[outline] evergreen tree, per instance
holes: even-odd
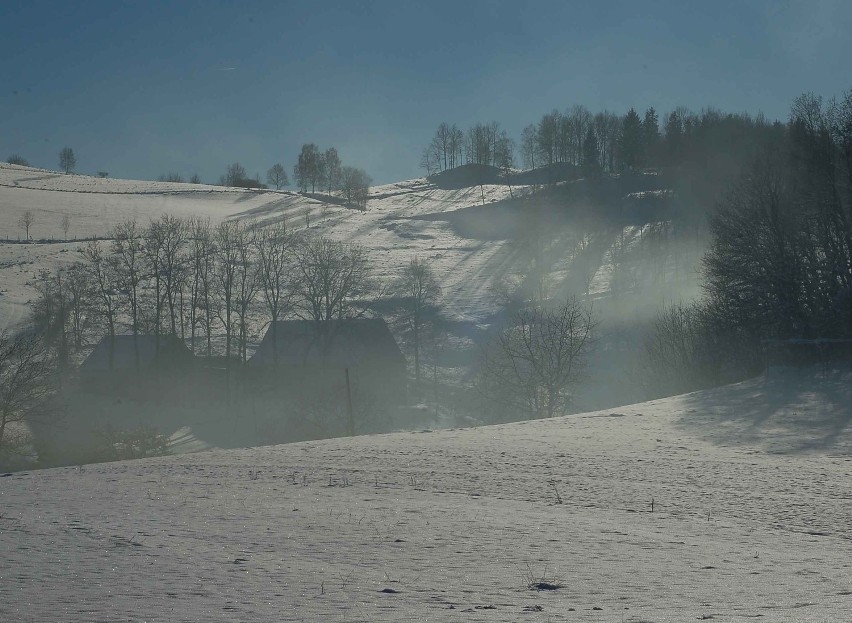
[[[599,159],[600,152],[597,138],[594,131],[593,127],[590,126],[587,130],[582,145],[582,164],[583,172],[586,177],[594,177],[598,175],[601,169]]]
[[[634,169],[642,166],[644,160],[643,156],[644,136],[643,123],[638,115],[632,107],[628,112],[624,119],[619,144],[621,153],[622,165],[630,169]]]

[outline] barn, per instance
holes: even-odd
[[[326,336],[321,336],[316,323],[306,320],[286,320],[271,324],[253,357],[247,363],[247,374],[256,387],[258,399],[264,397],[268,404],[291,405],[286,411],[312,414],[307,416],[315,425],[321,415],[342,410],[370,413],[387,412],[406,401],[407,377],[406,360],[384,320],[375,318],[357,318],[331,322]],[[332,434],[331,430],[317,430],[315,434]],[[276,407],[264,406],[265,411],[275,411]]]
[[[160,335],[145,334],[136,336],[128,335],[107,336],[101,339],[80,366],[79,371],[81,385],[85,390],[102,393],[118,394],[139,393],[133,390],[150,391],[178,379],[188,380],[193,369],[194,358],[182,340],[173,335]]]

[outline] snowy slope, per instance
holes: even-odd
[[[26,315],[26,303],[36,295],[30,284],[41,267],[53,268],[76,258],[77,243],[50,241],[63,238],[61,223],[64,215],[70,216],[69,238],[107,235],[113,225],[133,217],[142,224],[165,213],[181,216],[205,216],[216,222],[226,218],[251,219],[264,224],[284,220],[295,230],[309,226],[316,233],[363,245],[370,250],[375,272],[386,284],[392,284],[413,255],[429,261],[444,289],[440,302],[448,318],[476,323],[486,321],[499,307],[493,291],[500,281],[520,270],[522,262],[517,246],[508,240],[471,238],[439,215],[502,200],[530,193],[530,187],[478,186],[454,190],[441,189],[421,178],[372,188],[367,212],[361,212],[288,191],[260,191],[200,185],[126,180],[63,174],[0,163],[0,237],[17,243],[24,235],[18,221],[27,210],[35,217],[30,236],[43,242],[36,245],[0,244],[0,327],[16,324]],[[631,266],[632,272],[640,271],[644,260],[632,254],[642,229],[631,225],[624,230],[595,232],[606,239],[594,241],[597,251],[591,261],[594,274],[589,292],[597,299],[610,295],[615,261],[614,249],[619,249],[620,267]],[[567,254],[574,243],[567,241],[561,249],[563,256],[554,259],[552,280],[559,296],[581,290]],[[674,284],[653,306],[679,297],[684,284]],[[634,278],[634,291],[642,290],[647,284]],[[686,287],[695,291],[695,278]]]
[[[294,230],[309,226],[317,232],[336,239],[362,244],[370,250],[377,276],[390,285],[403,267],[415,254],[429,260],[444,285],[444,304],[450,317],[474,320],[493,313],[496,308],[491,292],[493,285],[515,266],[515,259],[506,241],[483,241],[460,237],[444,220],[411,220],[419,216],[440,213],[504,199],[510,195],[508,187],[497,185],[444,191],[422,179],[372,187],[368,211],[360,212],[291,192],[259,191],[198,185],[122,180],[74,175],[0,164],[0,237],[17,242],[24,234],[18,223],[25,211],[32,211],[35,221],[30,231],[33,239],[60,239],[62,216],[68,213],[71,223],[69,238],[106,235],[112,226],[132,217],[143,223],[164,213],[180,216],[206,216],[214,222],[229,218],[250,219],[263,223],[285,220]],[[36,295],[29,283],[40,267],[51,267],[74,258],[78,244],[69,242],[46,242],[38,245],[0,244],[0,289],[7,290],[0,298],[0,326],[9,326],[23,318],[26,303]],[[516,195],[529,191],[523,186],[512,189]]]
[[[845,621],[852,606],[850,477],[852,473],[851,375],[775,370],[766,377],[719,389],[566,418],[481,428],[362,437],[14,474],[0,479],[1,620],[6,621],[463,621],[634,621]],[[554,590],[530,590],[527,576],[562,586]]]

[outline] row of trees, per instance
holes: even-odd
[[[332,195],[339,192],[347,204],[365,209],[372,180],[363,169],[343,165],[336,149],[332,147],[322,152],[315,143],[303,144],[294,169],[294,179],[302,193],[307,193],[309,188],[311,193],[322,192]]]
[[[330,148],[321,153],[315,144],[305,144],[299,156],[298,163],[294,168],[294,177],[301,191],[306,193],[310,187],[311,192],[324,191],[330,195],[339,192],[346,203],[357,206],[363,209],[366,205],[371,179],[362,169],[342,165],[336,149]],[[290,185],[290,180],[284,166],[277,163],[270,167],[266,174],[266,185],[260,180],[260,173],[251,178],[242,164],[235,162],[227,167],[226,172],[220,176],[219,184],[224,186],[265,189],[271,186],[278,190]],[[175,172],[159,177],[160,181],[175,182],[185,182],[184,178]],[[199,176],[195,175],[190,179],[190,183],[200,183]]]
[[[336,320],[363,315],[379,295],[366,251],[360,246],[288,231],[284,221],[264,227],[231,220],[213,226],[205,219],[182,219],[166,215],[144,227],[132,220],[117,225],[110,233],[110,242],[88,241],[81,250],[81,260],[56,273],[41,271],[36,283],[40,296],[34,308],[34,323],[57,351],[60,362],[69,363],[72,354],[102,336],[114,338],[118,333],[176,335],[187,342],[192,352],[210,356],[222,351],[229,363],[234,358],[246,361],[248,340],[268,323],[292,316],[311,320],[323,346],[331,342]],[[403,269],[399,284],[415,338],[416,375],[419,380],[420,326],[424,323],[425,308],[433,302],[439,290],[433,273],[417,259]],[[216,346],[217,336],[225,338],[221,350]]]
[[[246,188],[269,188],[260,179],[260,174],[256,174],[253,178],[249,176],[244,166],[236,162],[227,167],[225,173],[219,177],[219,185]],[[274,186],[277,191],[290,184],[285,168],[280,164],[274,164],[267,172],[266,180],[269,185]],[[158,181],[163,182],[181,183],[202,184],[199,174],[193,174],[188,180],[178,172],[169,172],[158,177]]]
[[[26,167],[30,166],[28,161],[22,156],[18,154],[11,154],[8,158],[6,162],[10,164],[22,166],[26,166]]]
[[[228,362],[235,356],[244,360],[251,328],[263,308],[272,322],[295,310],[312,311],[308,298],[296,298],[304,282],[292,282],[295,248],[314,248],[318,239],[300,240],[298,245],[282,223],[263,228],[230,220],[213,226],[205,219],[182,219],[166,215],[144,227],[131,220],[116,226],[110,234],[111,242],[90,241],[81,249],[82,260],[57,274],[41,273],[38,285],[41,295],[35,314],[37,326],[54,340],[63,361],[94,337],[113,337],[125,329],[134,334],[172,334],[188,341],[192,351],[213,355],[215,335],[225,336],[224,353]],[[360,248],[324,241],[343,257],[362,256]],[[339,314],[355,289],[340,292],[327,314]]]
[[[525,167],[534,168],[563,163],[588,166],[594,164],[605,170],[616,171],[618,150],[622,133],[623,119],[608,110],[594,115],[582,106],[575,106],[564,112],[555,110],[542,116],[538,123],[526,126],[521,135],[521,149]]]
[[[652,108],[647,112],[645,121],[639,121],[640,136],[634,136],[634,120],[639,118],[633,110],[623,118],[607,111],[593,115],[583,106],[575,106],[564,113],[556,110],[544,115],[539,122],[525,127],[520,136],[520,153],[524,167],[531,169],[562,163],[577,165],[595,166],[613,172],[622,164],[621,153],[627,157],[622,160],[628,166],[638,166],[641,160],[637,153],[645,150],[645,131],[650,137],[657,131],[656,114]],[[429,175],[467,164],[484,164],[506,169],[514,165],[514,142],[497,122],[475,124],[465,132],[445,122],[439,125],[430,143],[423,151],[421,165]]]
[[[479,123],[472,126],[465,133],[454,124],[451,126],[445,122],[439,125],[431,142],[423,151],[421,165],[430,175],[466,164],[491,165],[507,171],[514,166],[514,142],[500,126],[499,122]]]
[[[177,172],[171,171],[167,173],[160,175],[157,181],[163,182],[182,183],[201,184],[202,182],[200,177],[197,173],[190,176],[188,180],[179,173]]]
[[[330,195],[340,190],[347,203],[364,208],[366,204],[368,190],[372,180],[362,169],[343,165],[335,148],[330,148],[321,153],[315,144],[304,144],[294,169],[294,177],[301,191],[306,193],[310,187],[311,192],[325,191]],[[266,185],[261,181],[259,173],[252,178],[241,163],[235,162],[227,167],[225,173],[219,177],[219,185],[246,188],[267,188],[271,186],[278,190],[290,185],[289,177],[283,165],[276,163],[269,168],[266,174]],[[66,147],[59,152],[59,168],[67,174],[72,173],[76,167],[76,157],[72,148]],[[164,182],[202,184],[201,178],[197,173],[187,178],[178,172],[172,171],[158,176],[158,181]],[[24,166],[29,166],[29,162],[23,157],[17,154],[11,154],[6,163]],[[107,177],[106,172],[98,172],[99,177]]]
[[[586,174],[632,170],[648,167],[676,167],[689,170],[702,166],[709,168],[708,183],[716,183],[720,180],[714,174],[720,169],[728,176],[754,155],[755,144],[761,144],[776,125],[768,122],[762,115],[730,114],[711,109],[695,113],[681,106],[661,118],[652,106],[641,115],[632,107],[624,116],[608,111],[593,113],[583,106],[576,105],[564,111],[554,110],[543,115],[537,123],[527,125],[520,134],[519,159],[525,168],[532,169],[559,164],[568,164],[582,168]],[[496,122],[473,125],[466,133],[453,124],[441,123],[422,155],[421,164],[429,175],[473,162],[503,167],[511,140]]]

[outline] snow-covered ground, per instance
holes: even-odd
[[[852,608],[852,493],[852,437],[846,427],[852,414],[852,374],[777,369],[758,379],[724,388],[564,418],[471,429],[381,435],[13,474],[0,479],[0,620],[5,621],[521,621],[671,622],[698,621],[846,621]],[[529,588],[529,581],[549,583],[554,590]]]

